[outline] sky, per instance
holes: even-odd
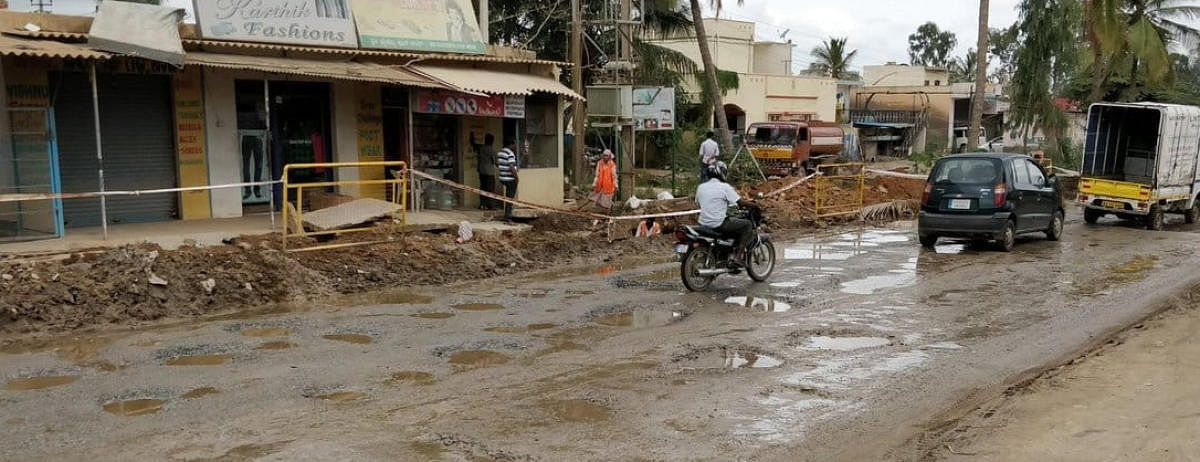
[[[956,34],[959,40],[955,56],[963,56],[977,41],[978,3],[972,0],[746,0],[744,6],[735,6],[736,0],[725,0],[726,7],[721,13],[722,18],[757,22],[757,36],[761,40],[791,39],[797,45],[794,62],[795,70],[804,70],[812,60],[810,52],[822,39],[832,36],[849,38],[848,46],[859,51],[851,67],[859,69],[864,65],[885,63],[889,61],[908,62],[907,37],[925,22],[932,21]],[[1018,15],[1016,8],[1020,0],[990,0],[990,27],[1004,27],[1015,23]],[[95,0],[54,0],[54,12],[61,14],[87,14],[94,11]],[[166,4],[190,9],[192,0],[165,0]],[[9,0],[12,9],[29,9],[29,0]]]
[[[862,65],[881,64],[891,61],[908,63],[907,37],[925,22],[934,21],[940,28],[954,32],[959,40],[954,56],[964,56],[977,42],[978,2],[971,0],[746,0],[744,6],[736,6],[735,0],[725,0],[725,8],[721,13],[721,18],[757,22],[756,33],[759,40],[779,41],[786,30],[784,40],[791,39],[796,45],[794,60],[795,70],[804,70],[812,61],[811,50],[827,37],[848,37],[848,48],[858,50],[858,55],[852,63],[852,68],[861,69]],[[1017,6],[1020,0],[990,0],[989,23],[992,28],[1006,27],[1016,22],[1018,15]]]

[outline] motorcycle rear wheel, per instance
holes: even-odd
[[[710,248],[706,247],[699,247],[690,250],[684,258],[681,264],[681,278],[683,283],[688,290],[694,292],[703,291],[710,287],[716,276],[704,276],[699,274],[699,270],[709,269],[713,269],[715,259]]]
[[[765,282],[771,275],[775,269],[776,259],[775,248],[770,241],[762,242],[750,249],[747,253],[747,257],[746,267],[748,275],[756,282]]]

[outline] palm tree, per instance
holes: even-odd
[[[1133,98],[1138,94],[1139,77],[1144,77],[1143,84],[1152,85],[1170,81],[1173,72],[1167,43],[1174,41],[1190,47],[1200,40],[1200,29],[1183,22],[1200,18],[1200,7],[1190,0],[1090,0],[1085,2],[1084,19],[1085,34],[1091,50],[1090,63],[1093,75],[1091,100],[1100,100],[1113,77],[1119,73],[1130,82],[1129,91],[1122,97]]]
[[[717,75],[717,69],[713,61],[711,49],[709,48],[708,39],[703,20],[703,12],[701,8],[700,0],[690,0],[694,26],[703,64],[705,75],[704,82],[707,90],[713,100],[716,123],[724,150],[728,153],[733,153],[733,144],[728,122],[724,109],[724,100]],[[723,6],[723,0],[709,0],[710,5],[719,11]],[[745,0],[737,0],[737,5],[742,5]]]
[[[978,56],[975,48],[971,48],[966,55],[953,59],[949,64],[949,70],[951,74],[951,82],[969,82],[974,81],[977,67],[977,62]]]
[[[988,45],[990,29],[988,22],[990,0],[980,0],[979,8],[978,37],[973,97],[971,101],[970,122],[967,134],[968,143],[975,144],[979,138],[982,131],[982,119],[984,108],[984,100],[987,83],[988,53]]]
[[[840,80],[857,77],[857,74],[849,70],[850,63],[856,57],[858,50],[847,51],[846,46],[848,38],[844,37],[840,38],[829,37],[812,50],[811,54],[816,60],[810,66],[808,73],[816,75],[820,75]]]

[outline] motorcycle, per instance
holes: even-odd
[[[681,278],[686,288],[693,292],[706,290],[719,275],[739,275],[743,269],[730,264],[734,250],[734,239],[726,239],[711,228],[699,226],[686,226],[676,232],[675,254],[681,263]],[[750,278],[757,282],[765,282],[774,271],[776,262],[775,248],[765,230],[767,221],[759,207],[746,207],[736,217],[751,221],[754,225],[756,237],[747,247],[743,266]]]

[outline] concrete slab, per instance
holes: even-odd
[[[364,198],[303,214],[303,223],[308,230],[315,231],[324,231],[348,228],[389,216],[398,212],[401,208],[399,204],[372,198]]]

